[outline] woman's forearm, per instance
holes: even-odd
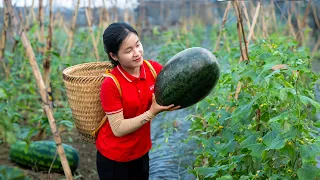
[[[108,119],[112,130],[115,136],[120,137],[133,132],[138,129],[146,123],[150,121],[151,121],[154,116],[153,114],[148,111],[140,115],[133,118],[128,119],[124,119],[123,113],[122,111],[116,114],[108,115]]]

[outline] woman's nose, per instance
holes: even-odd
[[[139,56],[141,53],[139,48],[134,48],[134,56]]]

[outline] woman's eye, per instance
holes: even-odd
[[[140,43],[139,43],[135,46],[138,47],[140,46]]]
[[[126,51],[126,53],[130,53],[131,52],[131,48],[130,50]]]

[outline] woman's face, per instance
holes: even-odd
[[[118,60],[122,67],[126,70],[134,69],[141,66],[143,63],[143,47],[138,37],[135,33],[130,33],[127,38],[123,41],[119,49],[117,57],[111,56],[115,58],[114,59]]]

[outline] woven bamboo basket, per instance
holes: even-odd
[[[67,96],[69,105],[71,109],[75,125],[80,136],[83,140],[91,143],[95,143],[95,137],[91,134],[99,125],[105,114],[102,108],[100,100],[100,87],[102,82],[104,78],[103,75],[107,70],[112,68],[112,64],[109,62],[90,62],[88,63],[78,64],[65,69],[63,72],[63,79],[66,89]]]

